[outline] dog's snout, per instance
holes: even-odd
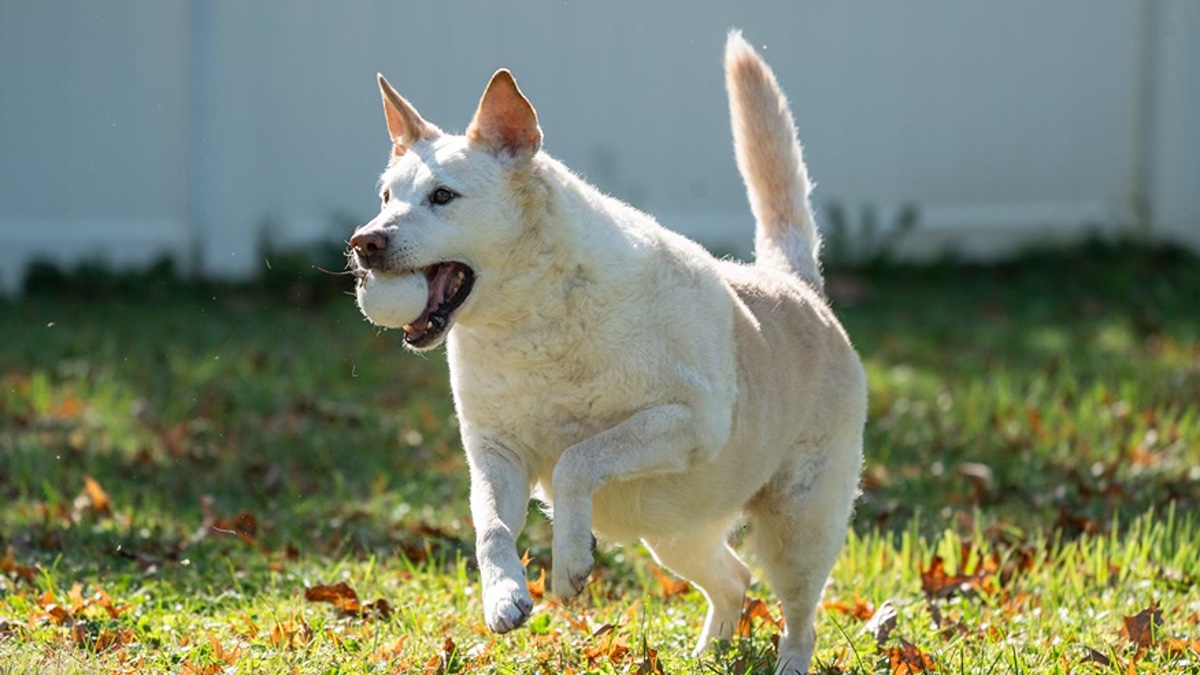
[[[387,248],[388,238],[384,232],[376,230],[357,233],[351,237],[349,243],[352,248],[361,255],[370,257],[381,253]]]

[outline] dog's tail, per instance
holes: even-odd
[[[738,31],[734,30],[728,35],[724,63],[737,165],[746,185],[750,205],[756,220],[755,254],[757,263],[788,269],[820,290],[824,286],[819,263],[820,241],[810,203],[810,184],[795,126],[787,101],[772,71]]]

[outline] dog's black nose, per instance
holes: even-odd
[[[379,254],[386,250],[388,241],[387,234],[377,230],[357,233],[351,237],[349,243],[352,249],[353,249],[362,256],[369,257]]]

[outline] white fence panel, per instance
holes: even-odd
[[[823,211],[840,204],[853,220],[865,206],[886,214],[913,204],[920,221],[904,252],[920,257],[950,246],[974,255],[992,255],[1030,236],[1074,237],[1086,228],[1138,230],[1200,243],[1200,3],[1184,0],[1017,0],[1003,3],[903,2],[682,2],[678,3],[542,1],[517,3],[273,0],[74,2],[0,2],[0,287],[13,289],[28,261],[38,256],[66,262],[90,255],[132,264],[167,252],[204,273],[243,275],[258,269],[261,239],[282,243],[345,236],[375,209],[374,183],[388,150],[373,73],[381,70],[431,120],[450,130],[464,127],[492,70],[509,66],[540,112],[547,149],[603,188],[722,251],[746,251],[752,226],[731,155],[720,60],[725,31],[737,25],[762,48],[791,97]]]

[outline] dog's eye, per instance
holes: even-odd
[[[444,205],[452,201],[460,195],[445,187],[439,187],[429,194],[429,202],[434,205]]]
[[[390,200],[390,190],[386,189],[381,194],[382,203],[386,205]]]

